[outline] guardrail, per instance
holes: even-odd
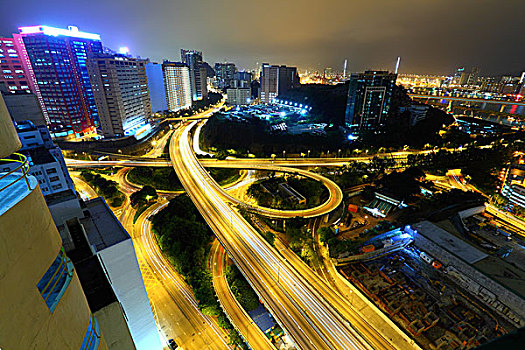
[[[28,178],[27,178],[29,170],[29,166],[26,155],[21,154],[17,153],[13,153],[10,158],[0,159],[0,164],[7,163],[19,163],[15,168],[5,173],[0,175],[0,184],[4,183],[2,180],[7,178],[11,175],[20,174],[15,179],[8,182],[6,186],[0,187],[0,192],[2,192],[22,179],[24,179],[29,190],[32,190]]]

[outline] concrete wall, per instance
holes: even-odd
[[[4,101],[0,93],[0,158],[7,157],[21,148],[21,143]]]
[[[413,233],[414,243],[417,248],[428,253],[438,260],[444,265],[449,277],[461,286],[484,301],[500,314],[504,316],[510,321],[521,327],[525,326],[525,300],[505,287],[462,260],[458,257],[437,245],[419,232]]]
[[[52,314],[37,288],[37,284],[59,253],[61,246],[61,240],[47,207],[39,187],[37,187],[0,217],[0,349],[79,349],[81,345],[90,320],[90,310],[75,271],[69,285]],[[100,349],[107,349],[105,342],[102,338]]]
[[[111,284],[128,320],[129,328],[137,349],[141,350],[158,349],[163,348],[151,308],[131,239],[128,239],[98,252],[99,257],[107,274]]]
[[[125,319],[121,310],[119,302],[115,302],[95,312],[94,315],[98,320],[109,350],[122,350],[120,349],[131,350],[136,349],[134,344]]]

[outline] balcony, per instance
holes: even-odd
[[[37,180],[28,174],[29,166],[26,158],[23,154],[14,153],[10,158],[4,159],[0,159],[0,216],[2,215],[17,203],[28,195],[37,185]]]

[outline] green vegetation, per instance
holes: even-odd
[[[435,153],[423,154],[415,154],[407,156],[407,166],[416,166],[426,171],[438,174],[443,174],[449,169],[453,169],[458,168],[462,170],[462,175],[470,175],[472,184],[485,193],[490,195],[496,191],[499,180],[497,174],[502,167],[511,159],[513,151],[511,147],[496,144],[489,148],[468,147],[461,151],[449,151],[441,150]]]
[[[114,181],[106,179],[99,174],[94,173],[90,170],[81,170],[80,177],[91,185],[99,195],[103,197],[112,207],[117,207],[121,206],[125,199],[124,194],[118,190],[118,183]]]
[[[260,304],[258,297],[245,278],[238,269],[235,265],[231,265],[226,268],[225,274],[230,288],[236,299],[246,311],[251,311],[257,308]]]
[[[161,211],[152,218],[152,228],[160,248],[167,259],[177,272],[184,276],[186,280],[191,287],[198,302],[199,309],[205,314],[217,317],[218,324],[229,331],[231,342],[236,345],[245,346],[241,338],[230,323],[220,307],[213,289],[211,274],[207,269],[206,262],[213,236],[212,232],[187,195],[181,195],[171,200],[166,208]]]
[[[219,185],[224,186],[232,183],[237,180],[240,176],[240,173],[238,169],[220,168],[208,168],[207,170],[212,177]]]
[[[391,195],[395,198],[406,201],[412,200],[414,196],[421,193],[421,186],[425,177],[425,173],[415,166],[402,171],[392,172],[392,173],[383,175],[380,179],[375,182],[375,185],[382,194]]]
[[[270,179],[259,181],[251,185],[248,190],[248,194],[254,198],[260,206],[278,209],[303,209],[315,207],[321,204],[323,196],[328,192],[321,182],[298,176],[293,176],[285,175],[285,177],[275,177],[275,173],[271,173]],[[279,184],[285,182],[307,199],[305,203],[299,203],[280,188]]]
[[[246,154],[248,150],[257,156],[268,156],[273,153],[281,155],[284,149],[289,154],[307,153],[311,149],[311,156],[329,150],[336,150],[341,146],[344,139],[342,132],[336,128],[327,131],[327,135],[318,135],[306,134],[292,135],[285,133],[271,133],[269,127],[265,121],[255,118],[241,122],[232,121],[221,116],[221,113],[217,113],[211,117],[203,128],[201,134],[201,142],[205,148],[209,149],[214,148],[225,151],[226,150],[235,149],[240,154]]]
[[[177,191],[182,190],[182,186],[173,168],[171,167],[137,167],[130,170],[127,175],[127,179],[132,183],[143,186],[149,185],[160,191]]]
[[[304,261],[309,265],[313,267],[321,264],[318,256],[315,251],[314,246],[315,243],[309,229],[307,227],[308,220],[300,217],[286,220],[285,225],[285,236],[289,244],[289,248],[293,251]]]
[[[181,183],[172,167],[137,167],[130,170],[127,175],[127,179],[132,183],[143,186],[149,185],[155,188],[159,191],[177,191],[184,190]],[[233,169],[212,168],[208,169],[210,174],[221,186],[235,181],[239,176],[239,170]]]
[[[130,202],[133,208],[137,209],[136,210],[133,221],[135,223],[139,216],[153,203],[158,199],[158,195],[156,191],[153,187],[149,186],[144,186],[141,190],[134,192],[130,197]]]

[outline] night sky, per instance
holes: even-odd
[[[451,74],[457,66],[479,67],[482,74],[517,74],[525,69],[525,0],[252,0],[54,0],[31,0],[9,1],[3,0],[0,6],[0,34],[5,35],[16,32],[18,26],[43,24],[62,27],[75,24],[82,30],[101,34],[104,45],[116,49],[121,46],[128,46],[133,54],[159,61],[163,59],[180,59],[179,48],[200,49],[209,63],[232,61],[240,68],[251,69],[259,62],[294,65],[302,69],[321,70],[325,67],[342,70],[344,59],[348,59],[348,71],[359,71],[369,68],[394,70],[396,56],[402,56],[400,73]]]

